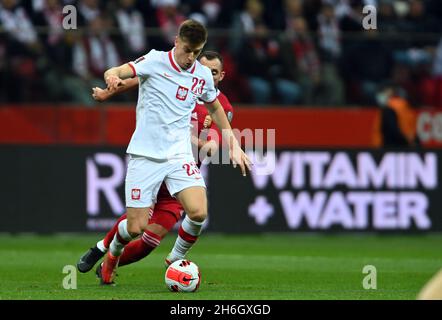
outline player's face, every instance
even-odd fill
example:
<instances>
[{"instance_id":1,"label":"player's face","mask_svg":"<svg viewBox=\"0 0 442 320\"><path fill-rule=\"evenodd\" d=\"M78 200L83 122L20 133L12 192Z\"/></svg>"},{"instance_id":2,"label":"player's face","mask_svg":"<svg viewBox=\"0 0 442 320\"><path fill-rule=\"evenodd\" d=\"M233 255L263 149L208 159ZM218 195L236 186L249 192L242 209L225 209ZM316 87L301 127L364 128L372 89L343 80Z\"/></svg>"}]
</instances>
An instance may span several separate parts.
<instances>
[{"instance_id":1,"label":"player's face","mask_svg":"<svg viewBox=\"0 0 442 320\"><path fill-rule=\"evenodd\" d=\"M197 45L192 45L179 37L177 37L175 41L175 48L176 46L174 58L181 68L186 69L190 68L198 57L204 47L205 43Z\"/></svg>"},{"instance_id":2,"label":"player's face","mask_svg":"<svg viewBox=\"0 0 442 320\"><path fill-rule=\"evenodd\" d=\"M218 59L209 60L204 57L203 56L200 60L201 64L207 67L211 70L214 82L215 87L218 87L220 81L221 82L222 81L225 75L225 73L222 69L222 65L220 60Z\"/></svg>"}]
</instances>

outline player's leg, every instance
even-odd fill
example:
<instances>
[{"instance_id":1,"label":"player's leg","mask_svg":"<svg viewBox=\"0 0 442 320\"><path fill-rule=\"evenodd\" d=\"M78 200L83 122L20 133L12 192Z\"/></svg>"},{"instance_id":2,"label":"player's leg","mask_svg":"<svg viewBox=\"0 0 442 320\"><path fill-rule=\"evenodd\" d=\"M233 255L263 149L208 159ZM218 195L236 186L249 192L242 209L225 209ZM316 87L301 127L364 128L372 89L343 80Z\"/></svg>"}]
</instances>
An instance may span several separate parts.
<instances>
[{"instance_id":1,"label":"player's leg","mask_svg":"<svg viewBox=\"0 0 442 320\"><path fill-rule=\"evenodd\" d=\"M120 258L125 246L132 240L138 236L147 228L148 222L148 217L149 207L138 208L130 207L127 210L127 219L120 222L116 233L110 244L109 249L102 264L101 273L101 279L103 284L112 284Z\"/></svg>"},{"instance_id":2,"label":"player's leg","mask_svg":"<svg viewBox=\"0 0 442 320\"><path fill-rule=\"evenodd\" d=\"M124 213L117 221L103 239L97 242L95 246L90 248L88 251L81 256L77 264L77 268L80 272L84 273L90 271L93 267L104 255L107 251L111 242L113 239L117 231L120 222L126 219L126 213Z\"/></svg>"},{"instance_id":3,"label":"player's leg","mask_svg":"<svg viewBox=\"0 0 442 320\"><path fill-rule=\"evenodd\" d=\"M202 231L202 227L207 216L207 200L205 187L198 186L200 187L191 187L183 190L177 193L176 196L184 208L186 215L181 224L178 231L178 235L173 248L165 260L166 266L179 259L184 259L187 254L197 240Z\"/></svg>"},{"instance_id":4,"label":"player's leg","mask_svg":"<svg viewBox=\"0 0 442 320\"><path fill-rule=\"evenodd\" d=\"M148 226L141 237L129 243L125 248L119 262L119 266L123 266L140 260L148 255L159 245L161 241L179 220L181 217L183 210L181 205L175 199L165 200L163 198L159 198L154 210Z\"/></svg>"},{"instance_id":5,"label":"player's leg","mask_svg":"<svg viewBox=\"0 0 442 320\"><path fill-rule=\"evenodd\" d=\"M150 254L160 243L163 238L168 232L168 230L158 224L154 223L155 224L149 224L146 229L143 233L141 237L135 240L130 242L125 248L120 258L119 263L119 267L134 263L144 258Z\"/></svg>"},{"instance_id":6,"label":"player's leg","mask_svg":"<svg viewBox=\"0 0 442 320\"><path fill-rule=\"evenodd\" d=\"M111 284L115 275L119 260L125 246L133 239L142 233L147 228L149 217L149 208L152 207L161 184L166 174L164 169L167 165L167 163L156 162L140 156L130 155L126 177L125 186L125 192L127 212L127 219L120 222L116 233L110 244L109 249L104 259L101 270L101 280L102 284Z\"/></svg>"}]
</instances>

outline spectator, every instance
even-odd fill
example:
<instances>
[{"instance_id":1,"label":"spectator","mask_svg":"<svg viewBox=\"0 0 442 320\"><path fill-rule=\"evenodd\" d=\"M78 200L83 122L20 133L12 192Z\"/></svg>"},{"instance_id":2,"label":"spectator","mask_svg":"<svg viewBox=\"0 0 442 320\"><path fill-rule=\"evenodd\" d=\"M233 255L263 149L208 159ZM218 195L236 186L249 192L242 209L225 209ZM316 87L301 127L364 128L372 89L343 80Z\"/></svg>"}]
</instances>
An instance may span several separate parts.
<instances>
[{"instance_id":1,"label":"spectator","mask_svg":"<svg viewBox=\"0 0 442 320\"><path fill-rule=\"evenodd\" d=\"M430 15L426 14L426 8L424 0L410 0L409 11L402 26L402 31L412 33L423 33L421 32L433 33L440 32L440 24ZM421 47L424 42L417 41L413 45Z\"/></svg>"},{"instance_id":2,"label":"spectator","mask_svg":"<svg viewBox=\"0 0 442 320\"><path fill-rule=\"evenodd\" d=\"M222 4L220 0L185 0L181 2L185 8L183 11L190 19L196 20L209 27L218 27L218 19L222 8Z\"/></svg>"},{"instance_id":3,"label":"spectator","mask_svg":"<svg viewBox=\"0 0 442 320\"><path fill-rule=\"evenodd\" d=\"M204 14L207 18L208 26L211 27L217 27L218 25L218 21L220 14L222 6L221 0L202 0L201 9Z\"/></svg>"},{"instance_id":4,"label":"spectator","mask_svg":"<svg viewBox=\"0 0 442 320\"><path fill-rule=\"evenodd\" d=\"M392 0L379 0L378 15L377 21L378 27L381 32L390 33L390 34L399 31L398 19L393 3L395 2Z\"/></svg>"},{"instance_id":5,"label":"spectator","mask_svg":"<svg viewBox=\"0 0 442 320\"><path fill-rule=\"evenodd\" d=\"M39 42L35 28L31 20L23 7L19 5L18 0L1 0L0 13L0 22L2 27L6 32L10 41L15 43L17 53L25 53L31 55L40 53L42 48Z\"/></svg>"},{"instance_id":6,"label":"spectator","mask_svg":"<svg viewBox=\"0 0 442 320\"><path fill-rule=\"evenodd\" d=\"M80 24L83 25L87 25L93 20L100 15L101 11L99 5L99 0L79 0L78 5L78 11L80 19Z\"/></svg>"},{"instance_id":7,"label":"spectator","mask_svg":"<svg viewBox=\"0 0 442 320\"><path fill-rule=\"evenodd\" d=\"M9 101L19 102L34 99L29 95L33 92L38 92L35 86L39 85L35 80L38 73L38 62L42 61L44 64L42 53L42 46L38 38L34 25L25 10L17 0L0 0L0 26L5 32L3 39L3 48L6 57L8 57L8 63L4 66L5 74L8 74L8 81L5 81L6 87L5 93ZM19 87L16 83L20 83Z\"/></svg>"},{"instance_id":8,"label":"spectator","mask_svg":"<svg viewBox=\"0 0 442 320\"><path fill-rule=\"evenodd\" d=\"M285 25L284 30L291 30L293 29L293 25L294 18L303 16L303 11L302 0L285 0L284 3L285 15L283 20Z\"/></svg>"},{"instance_id":9,"label":"spectator","mask_svg":"<svg viewBox=\"0 0 442 320\"><path fill-rule=\"evenodd\" d=\"M174 46L175 39L176 33L180 24L187 18L179 12L178 8L179 4L179 0L156 0L151 3L156 6L156 18L157 24L161 31L162 37L159 41L160 42L154 46L160 50L168 50Z\"/></svg>"},{"instance_id":10,"label":"spectator","mask_svg":"<svg viewBox=\"0 0 442 320\"><path fill-rule=\"evenodd\" d=\"M45 0L47 1L42 1L40 5L34 7L38 9L34 14L34 23L39 26L47 28L47 32L40 33L40 41L43 45L45 50L45 55L50 63L47 63L42 77L46 88L47 97L52 101L56 101L60 99L64 96L64 91L61 78L63 74L62 69L65 62L66 49L65 42L65 32L62 25L63 21L62 4L60 0ZM37 4L35 0L33 4Z\"/></svg>"},{"instance_id":11,"label":"spectator","mask_svg":"<svg viewBox=\"0 0 442 320\"><path fill-rule=\"evenodd\" d=\"M118 47L124 50L123 54L126 60L134 60L147 52L148 43L147 42L147 38L145 32L145 22L142 14L135 6L135 0L119 0L119 5L114 15L115 23L118 27L119 35Z\"/></svg>"},{"instance_id":12,"label":"spectator","mask_svg":"<svg viewBox=\"0 0 442 320\"><path fill-rule=\"evenodd\" d=\"M318 36L318 48L321 64L321 84L324 97L322 99L321 104L338 106L344 103L344 85L338 73L337 64L341 56L342 51L341 38L341 33L338 20L335 14L335 10L333 6L329 4L324 4L318 16L317 28Z\"/></svg>"},{"instance_id":13,"label":"spectator","mask_svg":"<svg viewBox=\"0 0 442 320\"><path fill-rule=\"evenodd\" d=\"M110 19L100 15L90 21L86 36L83 37L77 34L72 47L72 70L82 81L77 81L73 78L70 78L71 86L77 88L70 93L73 101L87 105L91 105L95 104L90 93L92 87L103 87L104 83L102 77L103 73L108 69L116 65L120 65L122 61L114 43L106 32Z\"/></svg>"},{"instance_id":14,"label":"spectator","mask_svg":"<svg viewBox=\"0 0 442 320\"><path fill-rule=\"evenodd\" d=\"M416 132L416 114L405 97L403 92L400 88L389 85L385 85L376 95L377 104L381 107L381 125L380 130L382 141L382 145L385 147L412 147L419 144L418 138Z\"/></svg>"},{"instance_id":15,"label":"spectator","mask_svg":"<svg viewBox=\"0 0 442 320\"><path fill-rule=\"evenodd\" d=\"M244 9L240 13L236 14L233 20L231 35L231 51L236 54L238 54L243 42L244 38L254 35L255 31L259 28L264 29L268 29L267 28L263 19L263 6L261 0L247 0Z\"/></svg>"},{"instance_id":16,"label":"spectator","mask_svg":"<svg viewBox=\"0 0 442 320\"><path fill-rule=\"evenodd\" d=\"M314 43L307 28L307 24L304 18L300 17L295 17L291 23L292 29L287 30L285 35L281 40L282 54L284 62L283 69L290 73L290 78L297 82L301 86L302 92L302 103L309 105L324 105L336 102L343 97L333 98L337 91L342 93L342 88L337 87L341 86L339 78L332 76L330 72L324 77L324 72Z\"/></svg>"},{"instance_id":17,"label":"spectator","mask_svg":"<svg viewBox=\"0 0 442 320\"><path fill-rule=\"evenodd\" d=\"M298 102L300 94L299 86L294 82L283 77L284 72L280 55L279 47L279 43L269 38L269 31L263 21L262 14L263 7L259 0L249 0L246 5L246 9L239 17L240 21L236 25L240 29L234 33L244 35L241 41L242 44L237 55L239 61L240 71L248 78L248 82L251 92L253 102L259 105L267 104L272 101L272 97L276 96L276 102L284 104L293 104Z\"/></svg>"},{"instance_id":18,"label":"spectator","mask_svg":"<svg viewBox=\"0 0 442 320\"><path fill-rule=\"evenodd\" d=\"M422 78L420 85L421 101L424 105L438 108L442 108L442 39L441 37L437 47L431 49L432 53L433 59L431 66L431 71L427 76Z\"/></svg>"},{"instance_id":19,"label":"spectator","mask_svg":"<svg viewBox=\"0 0 442 320\"><path fill-rule=\"evenodd\" d=\"M375 103L374 98L378 89L378 84L384 81L390 77L393 63L391 52L381 40L376 29L364 31L358 40L354 39L346 48L343 54L341 66L344 78L347 82L351 84L354 91L353 103L364 104L371 104Z\"/></svg>"},{"instance_id":20,"label":"spectator","mask_svg":"<svg viewBox=\"0 0 442 320\"><path fill-rule=\"evenodd\" d=\"M336 13L338 18L340 22L340 29L345 32L358 32L362 31L363 9L363 5L364 5L363 1L359 0L341 0L336 7Z\"/></svg>"}]
</instances>

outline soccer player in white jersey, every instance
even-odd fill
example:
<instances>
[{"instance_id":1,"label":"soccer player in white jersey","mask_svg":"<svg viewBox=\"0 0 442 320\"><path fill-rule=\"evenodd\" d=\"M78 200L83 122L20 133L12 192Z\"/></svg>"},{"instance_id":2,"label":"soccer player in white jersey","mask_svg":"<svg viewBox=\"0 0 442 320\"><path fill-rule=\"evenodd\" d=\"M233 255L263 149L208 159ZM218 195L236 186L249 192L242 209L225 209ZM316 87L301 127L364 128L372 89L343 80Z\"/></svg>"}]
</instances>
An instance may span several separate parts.
<instances>
[{"instance_id":1,"label":"soccer player in white jersey","mask_svg":"<svg viewBox=\"0 0 442 320\"><path fill-rule=\"evenodd\" d=\"M125 248L119 260L119 267L133 263L149 255L160 243L166 235L181 218L184 210L178 200L172 197L164 184L160 188L152 215L150 217L148 226L141 237L130 242ZM204 104L197 103L192 113L193 130L192 135L192 143L199 148L197 157L213 154L218 150L221 136L218 128L212 125L212 121ZM216 51L205 51L197 58L201 63L211 69L212 74L219 100L230 122L232 121L234 110L229 100L218 88L225 75L223 68L223 57ZM124 212L104 238L82 255L77 264L78 270L83 273L91 270L94 266L106 253L118 229L118 224L128 216ZM197 240L199 235L187 233L179 226L176 244L164 262L166 266L170 265L170 261L178 259L184 259L190 248ZM109 99L114 95L138 88L138 78L128 79L115 91L94 87L92 95L94 99L101 102ZM96 270L97 275L101 280L101 263ZM201 165L202 158L196 158L197 164ZM182 246L183 241L190 243L186 246ZM211 129L217 131L214 135Z\"/></svg>"},{"instance_id":2,"label":"soccer player in white jersey","mask_svg":"<svg viewBox=\"0 0 442 320\"><path fill-rule=\"evenodd\" d=\"M207 202L205 184L193 157L190 139L190 118L196 99L204 101L213 120L222 131L223 139L229 145L230 157L234 167L239 166L243 175L251 168L251 163L234 136L227 118L217 98L217 94L210 69L202 65L196 60L207 40L207 31L203 25L193 20L187 20L180 25L174 48L168 52L152 50L147 54L133 62L107 70L103 76L109 89L115 90L125 78L139 77L139 95L136 110L136 128L126 152L130 155L127 172L125 189L127 213L127 220L122 221L105 257L101 272L102 284L112 284L120 257L125 245L142 233L147 228L149 211L153 206L160 186L164 179L170 193L178 199L184 208L186 216L182 223L183 229L190 234L199 234L207 214Z\"/></svg>"}]
</instances>

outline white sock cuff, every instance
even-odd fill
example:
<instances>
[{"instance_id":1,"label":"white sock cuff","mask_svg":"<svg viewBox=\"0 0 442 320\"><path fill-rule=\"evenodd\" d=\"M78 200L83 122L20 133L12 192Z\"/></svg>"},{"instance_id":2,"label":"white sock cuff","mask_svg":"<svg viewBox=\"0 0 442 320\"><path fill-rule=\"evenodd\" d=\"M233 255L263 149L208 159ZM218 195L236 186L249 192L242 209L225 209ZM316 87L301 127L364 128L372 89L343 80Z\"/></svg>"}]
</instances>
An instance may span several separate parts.
<instances>
[{"instance_id":1,"label":"white sock cuff","mask_svg":"<svg viewBox=\"0 0 442 320\"><path fill-rule=\"evenodd\" d=\"M105 251L106 253L108 249L104 246L104 240L99 240L101 241L98 241L96 245L97 247L100 251L105 253Z\"/></svg>"},{"instance_id":2,"label":"white sock cuff","mask_svg":"<svg viewBox=\"0 0 442 320\"><path fill-rule=\"evenodd\" d=\"M127 241L131 241L132 239L132 238L127 229L127 219L125 219L121 221L118 226L118 232L121 237L125 240Z\"/></svg>"},{"instance_id":3,"label":"white sock cuff","mask_svg":"<svg viewBox=\"0 0 442 320\"><path fill-rule=\"evenodd\" d=\"M193 236L198 236L201 234L201 230L204 223L204 221L200 222L197 222L192 220L186 215L181 225L182 229L187 233Z\"/></svg>"}]
</instances>

